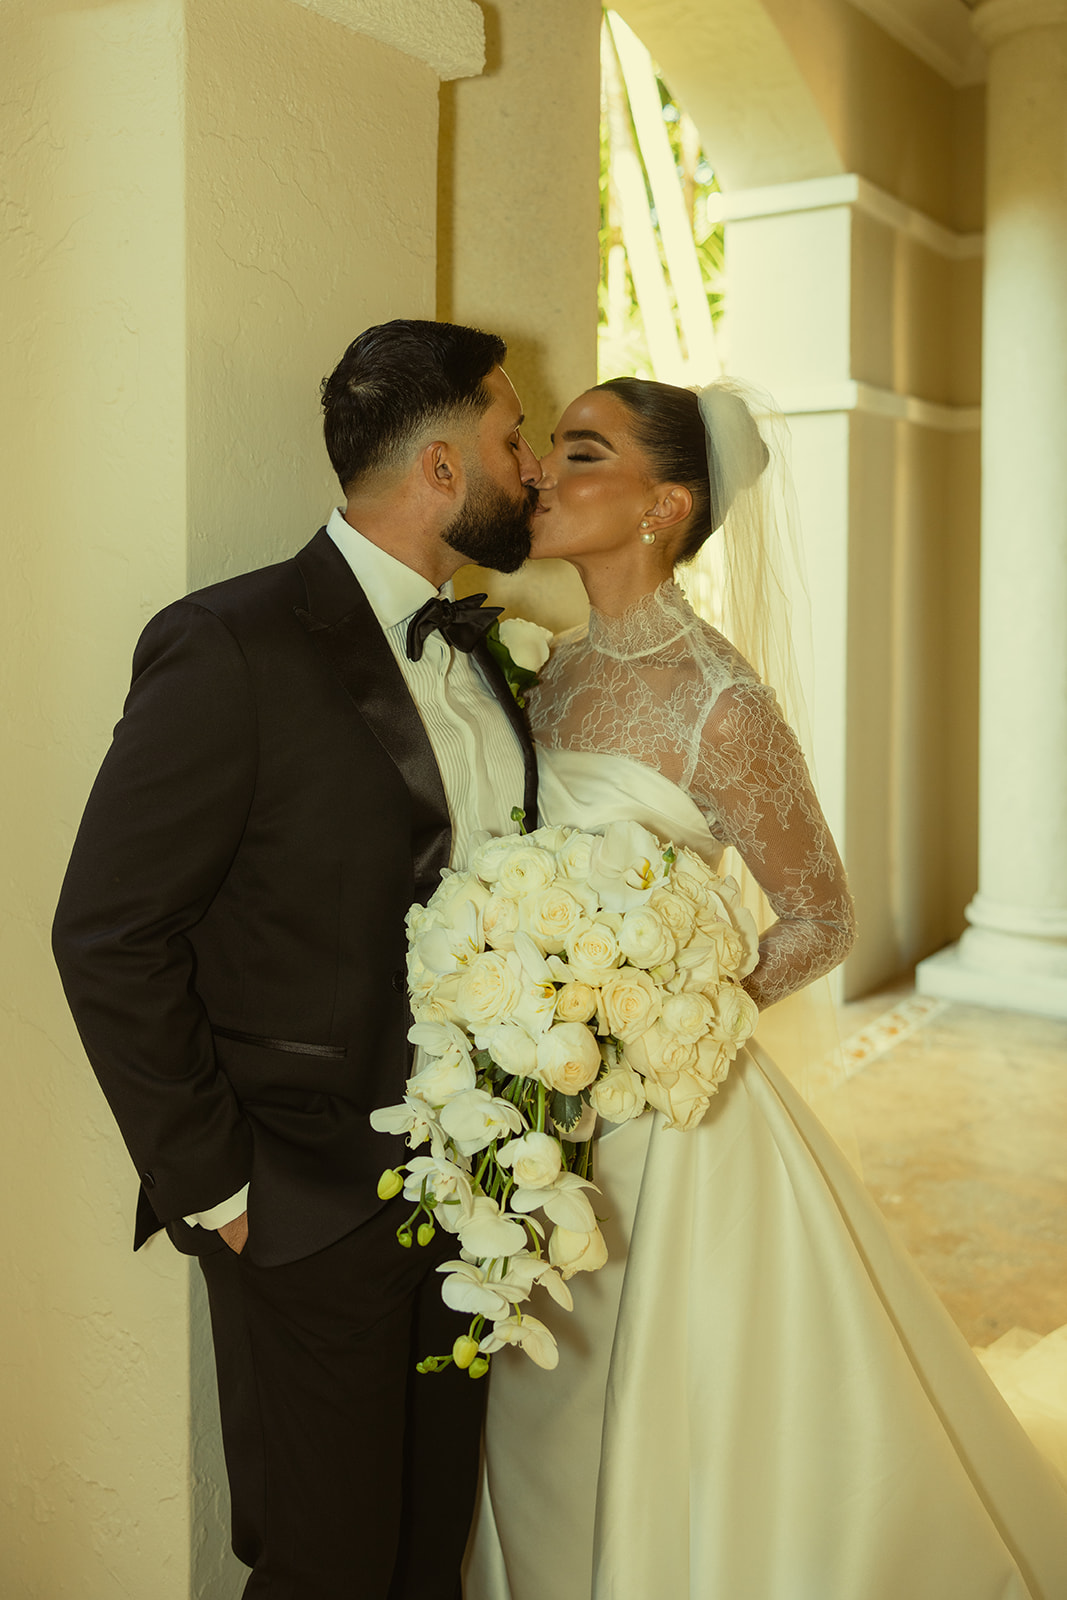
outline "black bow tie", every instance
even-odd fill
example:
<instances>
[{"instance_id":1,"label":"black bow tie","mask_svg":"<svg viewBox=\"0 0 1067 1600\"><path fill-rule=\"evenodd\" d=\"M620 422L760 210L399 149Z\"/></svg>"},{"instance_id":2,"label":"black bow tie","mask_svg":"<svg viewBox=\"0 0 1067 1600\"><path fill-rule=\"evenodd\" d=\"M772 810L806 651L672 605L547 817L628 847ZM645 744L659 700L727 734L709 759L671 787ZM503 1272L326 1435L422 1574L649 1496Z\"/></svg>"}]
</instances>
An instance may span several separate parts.
<instances>
[{"instance_id":1,"label":"black bow tie","mask_svg":"<svg viewBox=\"0 0 1067 1600\"><path fill-rule=\"evenodd\" d=\"M454 647L468 653L477 645L502 611L502 607L484 606L487 594L481 593L456 601L434 597L427 601L413 617L409 625L407 635L407 655L414 662L422 658L426 637L436 629Z\"/></svg>"}]
</instances>

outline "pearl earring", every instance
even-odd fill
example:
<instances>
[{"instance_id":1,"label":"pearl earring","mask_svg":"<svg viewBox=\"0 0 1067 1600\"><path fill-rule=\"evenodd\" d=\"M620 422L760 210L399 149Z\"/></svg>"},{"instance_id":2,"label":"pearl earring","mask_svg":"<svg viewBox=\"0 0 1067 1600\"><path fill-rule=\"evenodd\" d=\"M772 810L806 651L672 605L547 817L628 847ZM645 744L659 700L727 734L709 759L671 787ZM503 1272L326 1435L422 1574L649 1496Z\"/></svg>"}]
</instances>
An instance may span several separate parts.
<instances>
[{"instance_id":1,"label":"pearl earring","mask_svg":"<svg viewBox=\"0 0 1067 1600\"><path fill-rule=\"evenodd\" d=\"M656 542L656 535L655 531L645 531L640 534L641 543L651 546ZM641 522L641 528L644 530L648 528L648 520Z\"/></svg>"}]
</instances>

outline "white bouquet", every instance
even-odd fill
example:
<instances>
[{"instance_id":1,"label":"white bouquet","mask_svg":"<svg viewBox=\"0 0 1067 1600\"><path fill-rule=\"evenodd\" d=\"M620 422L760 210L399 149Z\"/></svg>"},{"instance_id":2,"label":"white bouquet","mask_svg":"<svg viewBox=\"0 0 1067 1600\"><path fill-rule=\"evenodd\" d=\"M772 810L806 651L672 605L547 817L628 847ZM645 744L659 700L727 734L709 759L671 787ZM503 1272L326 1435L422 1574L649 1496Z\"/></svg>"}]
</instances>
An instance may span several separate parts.
<instances>
[{"instance_id":1,"label":"white bouquet","mask_svg":"<svg viewBox=\"0 0 1067 1600\"><path fill-rule=\"evenodd\" d=\"M757 1019L757 1008L739 984L757 962L757 934L733 880L719 878L697 855L665 845L639 824L625 821L596 834L562 827L486 840L476 851L469 872L446 872L428 905L415 904L408 913L408 980L414 1024L408 1037L419 1049L403 1102L371 1114L377 1131L406 1134L410 1149L430 1149L381 1177L378 1194L387 1199L403 1191L415 1210L397 1232L401 1244L428 1243L439 1226L458 1237L459 1259L444 1262L443 1300L473 1319L449 1355L426 1358L419 1370L436 1371L452 1362L482 1377L495 1350L517 1344L543 1368L558 1364L557 1344L544 1324L519 1308L538 1285L567 1310L573 1305L566 1279L603 1266L607 1254L588 1192L593 1186L591 1133L596 1120L625 1123L652 1105L673 1129L689 1130L699 1122Z\"/></svg>"}]
</instances>

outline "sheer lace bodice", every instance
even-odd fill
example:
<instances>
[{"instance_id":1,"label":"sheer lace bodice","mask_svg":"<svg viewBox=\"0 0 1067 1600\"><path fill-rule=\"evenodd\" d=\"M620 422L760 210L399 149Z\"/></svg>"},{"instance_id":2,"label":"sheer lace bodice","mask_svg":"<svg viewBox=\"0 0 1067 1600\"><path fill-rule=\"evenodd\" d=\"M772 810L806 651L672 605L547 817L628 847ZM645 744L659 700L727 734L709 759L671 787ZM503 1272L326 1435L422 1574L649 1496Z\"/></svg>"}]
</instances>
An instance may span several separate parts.
<instances>
[{"instance_id":1,"label":"sheer lace bodice","mask_svg":"<svg viewBox=\"0 0 1067 1600\"><path fill-rule=\"evenodd\" d=\"M781 715L774 696L730 643L694 613L680 589L670 580L615 619L593 610L587 627L562 636L528 702L534 735L545 747L627 757L662 773L698 805L716 841L735 847L762 888L777 918L761 937L759 964L744 985L762 1009L837 966L854 939L854 913L841 862L815 795L798 740Z\"/></svg>"}]
</instances>

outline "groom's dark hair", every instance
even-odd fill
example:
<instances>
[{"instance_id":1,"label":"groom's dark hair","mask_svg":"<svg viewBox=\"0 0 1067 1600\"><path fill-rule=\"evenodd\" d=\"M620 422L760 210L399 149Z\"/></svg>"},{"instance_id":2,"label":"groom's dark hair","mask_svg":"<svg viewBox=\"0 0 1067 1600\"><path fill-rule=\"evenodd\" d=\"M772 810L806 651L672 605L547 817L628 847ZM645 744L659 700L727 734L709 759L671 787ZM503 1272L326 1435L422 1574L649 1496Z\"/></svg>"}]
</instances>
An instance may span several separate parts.
<instances>
[{"instance_id":1,"label":"groom's dark hair","mask_svg":"<svg viewBox=\"0 0 1067 1600\"><path fill-rule=\"evenodd\" d=\"M353 342L322 386L325 440L330 459L345 492L369 474L397 464L414 435L428 423L466 410L473 418L484 413L492 400L483 380L506 358L507 346L499 336L442 321L396 320L364 330Z\"/></svg>"}]
</instances>

